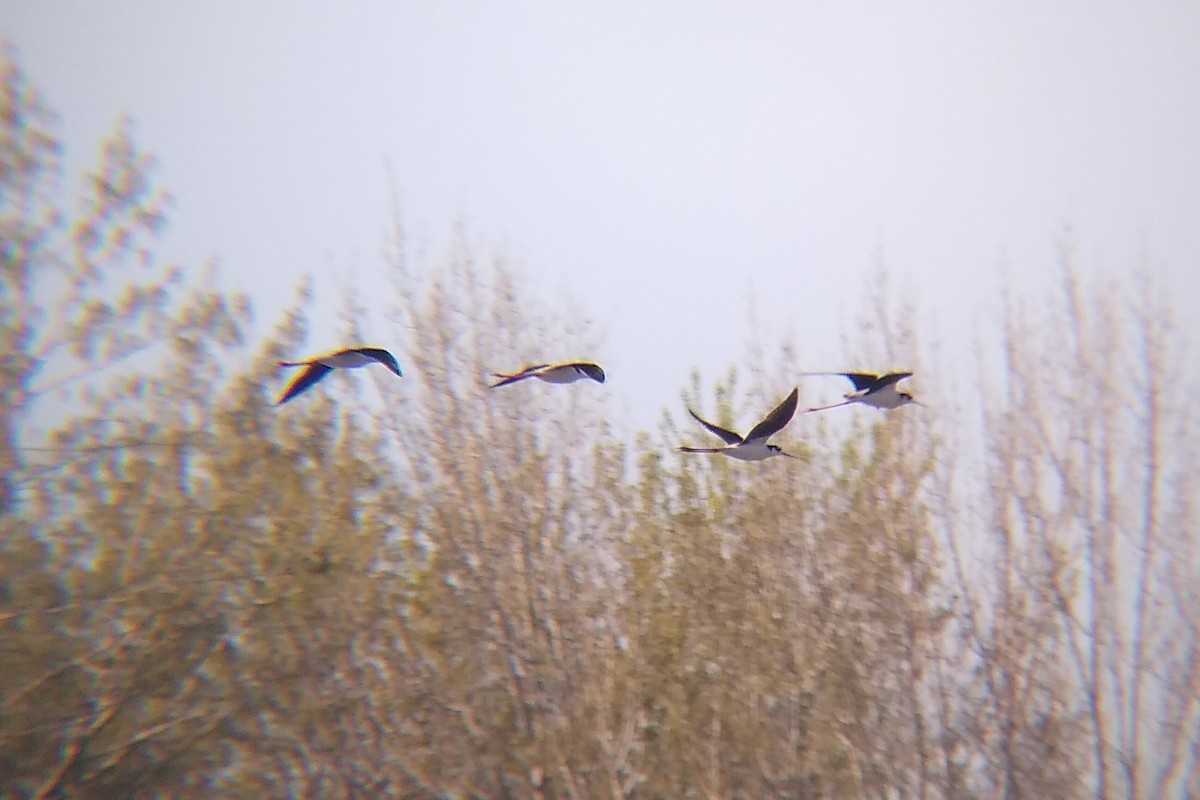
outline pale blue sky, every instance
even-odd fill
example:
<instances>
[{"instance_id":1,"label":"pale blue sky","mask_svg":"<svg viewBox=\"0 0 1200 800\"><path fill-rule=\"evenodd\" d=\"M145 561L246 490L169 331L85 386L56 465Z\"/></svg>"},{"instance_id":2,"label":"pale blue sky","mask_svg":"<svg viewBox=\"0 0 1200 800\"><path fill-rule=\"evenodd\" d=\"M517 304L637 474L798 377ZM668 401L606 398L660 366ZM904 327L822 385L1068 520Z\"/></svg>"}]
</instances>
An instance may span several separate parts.
<instances>
[{"instance_id":1,"label":"pale blue sky","mask_svg":"<svg viewBox=\"0 0 1200 800\"><path fill-rule=\"evenodd\" d=\"M608 368L615 407L649 425L663 406L673 407L692 367L715 377L743 354L748 333L747 297L754 294L767 331L792 332L814 368L886 368L841 351L841 334L857 313L876 254L925 310L923 339L946 338L991 308L1001 262L1030 285L1055 265L1057 239L1066 223L1074 227L1085 263L1121 273L1149 256L1169 274L1186 310L1200 293L1200 5L1194 2L815 3L289 2L0 2L0 31L61 118L71 166L86 163L120 111L134 118L140 142L161 159L161 178L177 199L166 252L190 264L216 254L230 283L251 292L267 325L304 272L330 287L336 274L375 277L387 210L386 160L393 165L410 231L436 251L455 217L505 249L549 298L566 293L588 310L605 336L598 358ZM314 350L337 346L333 329L311 333ZM834 400L841 385L815 387L805 400ZM584 356L548 343L545 358ZM380 340L405 362L406 342Z\"/></svg>"}]
</instances>

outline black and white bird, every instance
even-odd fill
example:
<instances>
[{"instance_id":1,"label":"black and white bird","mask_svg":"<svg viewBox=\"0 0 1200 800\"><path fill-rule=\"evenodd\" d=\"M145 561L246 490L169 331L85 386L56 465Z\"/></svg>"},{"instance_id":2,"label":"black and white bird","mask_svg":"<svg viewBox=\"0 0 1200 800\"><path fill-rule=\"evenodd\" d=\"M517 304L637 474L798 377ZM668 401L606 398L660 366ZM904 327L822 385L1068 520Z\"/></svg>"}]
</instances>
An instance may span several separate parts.
<instances>
[{"instance_id":1,"label":"black and white bird","mask_svg":"<svg viewBox=\"0 0 1200 800\"><path fill-rule=\"evenodd\" d=\"M722 439L726 443L726 447L698 448L684 446L679 448L679 452L692 453L713 453L720 454L744 461L760 461L777 456L797 457L785 452L779 446L766 443L768 439L783 429L792 419L796 411L798 403L798 387L744 437L735 432L714 425L704 420L689 408L689 413L711 433Z\"/></svg>"},{"instance_id":2,"label":"black and white bird","mask_svg":"<svg viewBox=\"0 0 1200 800\"><path fill-rule=\"evenodd\" d=\"M909 404L923 405L909 393L897 391L896 385L899 381L912 376L913 372L894 372L881 374L858 372L813 372L802 375L836 375L848 378L854 385L855 391L844 394L844 402L806 409L806 413L834 408L857 403L879 409L890 410Z\"/></svg>"},{"instance_id":3,"label":"black and white bird","mask_svg":"<svg viewBox=\"0 0 1200 800\"><path fill-rule=\"evenodd\" d=\"M334 369L353 369L376 363L382 364L398 376L402 376L402 372L394 356L386 350L373 347L348 348L306 360L294 362L281 361L277 364L282 367L307 367L292 380L277 401L276 405L282 405L301 394L320 381Z\"/></svg>"},{"instance_id":4,"label":"black and white bird","mask_svg":"<svg viewBox=\"0 0 1200 800\"><path fill-rule=\"evenodd\" d=\"M491 389L498 388L530 378L536 378L547 383L558 384L569 384L581 380L590 379L603 384L606 378L604 370L596 364L588 362L565 362L553 364L540 364L527 366L517 372L509 374L501 373L493 373L493 377L502 379L491 385Z\"/></svg>"}]
</instances>

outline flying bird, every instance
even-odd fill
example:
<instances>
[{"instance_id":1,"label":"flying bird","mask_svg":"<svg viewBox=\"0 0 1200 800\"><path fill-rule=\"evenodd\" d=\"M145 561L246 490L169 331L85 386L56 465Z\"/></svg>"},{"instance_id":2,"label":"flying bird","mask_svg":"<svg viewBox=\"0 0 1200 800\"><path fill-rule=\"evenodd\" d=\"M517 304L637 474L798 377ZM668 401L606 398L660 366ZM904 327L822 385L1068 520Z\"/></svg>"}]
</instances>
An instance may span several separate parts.
<instances>
[{"instance_id":1,"label":"flying bird","mask_svg":"<svg viewBox=\"0 0 1200 800\"><path fill-rule=\"evenodd\" d=\"M501 373L493 373L493 377L501 379L490 387L497 388L530 378L536 378L542 381L554 384L568 384L585 379L590 379L602 384L606 378L604 370L596 364L588 362L566 362L554 364L541 364L527 366L517 372L509 374Z\"/></svg>"},{"instance_id":2,"label":"flying bird","mask_svg":"<svg viewBox=\"0 0 1200 800\"><path fill-rule=\"evenodd\" d=\"M361 347L344 349L307 360L294 362L281 361L277 364L282 367L306 367L306 369L294 378L275 404L282 405L304 392L320 381L334 369L348 369L359 368L374 363L381 363L398 376L402 376L402 372L394 356L386 350L373 347Z\"/></svg>"},{"instance_id":3,"label":"flying bird","mask_svg":"<svg viewBox=\"0 0 1200 800\"><path fill-rule=\"evenodd\" d=\"M722 439L726 443L726 447L698 448L684 446L679 448L679 452L692 453L715 453L725 455L743 461L759 461L778 456L797 457L785 452L779 446L766 443L768 439L783 429L794 416L798 403L798 387L761 421L744 437L735 432L714 425L704 420L689 408L689 414L711 433Z\"/></svg>"},{"instance_id":4,"label":"flying bird","mask_svg":"<svg viewBox=\"0 0 1200 800\"><path fill-rule=\"evenodd\" d=\"M912 376L913 372L894 372L881 374L858 372L815 372L802 375L836 375L848 378L854 385L855 391L845 394L843 402L807 409L805 413L824 410L857 403L880 409L892 410L908 404L923 405L909 393L897 391L896 385L899 381Z\"/></svg>"}]
</instances>

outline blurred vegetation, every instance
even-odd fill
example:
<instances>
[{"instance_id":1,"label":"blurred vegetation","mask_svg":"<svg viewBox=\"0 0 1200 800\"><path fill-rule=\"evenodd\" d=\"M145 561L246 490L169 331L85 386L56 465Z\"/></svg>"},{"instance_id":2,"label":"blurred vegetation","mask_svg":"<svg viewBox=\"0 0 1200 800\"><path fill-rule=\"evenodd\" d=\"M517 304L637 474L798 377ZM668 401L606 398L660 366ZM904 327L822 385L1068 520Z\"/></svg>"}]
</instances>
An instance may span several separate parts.
<instances>
[{"instance_id":1,"label":"blurred vegetation","mask_svg":"<svg viewBox=\"0 0 1200 800\"><path fill-rule=\"evenodd\" d=\"M1001 383L985 378L979 458L920 414L862 415L871 425L814 434L800 462L747 465L672 454L681 434L668 415L660 432L623 444L606 429L600 392L487 391L482 375L538 356L545 335L586 348L588 335L537 302L502 260L480 261L464 235L432 266L412 263L398 224L389 261L407 354L404 384L379 377L378 392L349 393L377 376L337 377L282 412L272 406L275 359L293 354L305 331L299 308L261 343L247 343L248 299L197 288L196 271L158 263L153 248L170 203L126 120L101 145L98 162L65 201L54 118L11 58L0 61L0 392L0 501L0 795L25 798L259 797L546 798L1150 798L1200 796L1195 766L1200 689L1196 430L1177 394L1177 338L1152 287L1090 284L1067 251L1060 297L1034 303L1008 298ZM736 371L706 390L698 377L686 399L731 426L783 396L803 368L786 348L744 389ZM911 340L914 316L880 296L873 316L885 341Z\"/></svg>"}]
</instances>

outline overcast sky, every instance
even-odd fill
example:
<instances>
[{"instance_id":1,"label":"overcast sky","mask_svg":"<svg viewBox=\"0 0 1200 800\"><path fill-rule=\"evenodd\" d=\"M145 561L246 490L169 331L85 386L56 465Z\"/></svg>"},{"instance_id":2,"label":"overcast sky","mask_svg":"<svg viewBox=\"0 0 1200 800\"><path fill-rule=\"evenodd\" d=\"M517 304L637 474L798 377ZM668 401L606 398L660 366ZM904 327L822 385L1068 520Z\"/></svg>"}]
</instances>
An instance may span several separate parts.
<instances>
[{"instance_id":1,"label":"overcast sky","mask_svg":"<svg viewBox=\"0 0 1200 800\"><path fill-rule=\"evenodd\" d=\"M392 164L410 231L436 250L456 217L510 254L547 297L569 295L587 310L605 336L599 353L618 409L649 425L664 406L674 407L691 368L715 378L744 353L748 297L755 297L767 331L791 331L814 368L889 368L841 351L841 335L856 315L877 255L923 309L923 338L946 338L987 320L1001 263L1030 287L1055 264L1057 240L1070 224L1086 266L1121 273L1152 259L1179 290L1181 312L1200 298L1200 4L1193 2L782 2L778 3L332 2L0 2L0 31L61 119L70 167L83 166L122 111L134 119L140 143L161 159L160 177L177 200L165 251L189 264L215 254L231 284L253 294L265 327L306 272L326 287L350 274L376 281ZM331 329L311 332L315 351L340 345ZM549 341L544 358L586 356ZM835 399L841 384L809 394L812 401ZM380 341L389 347L405 362L405 341Z\"/></svg>"}]
</instances>

